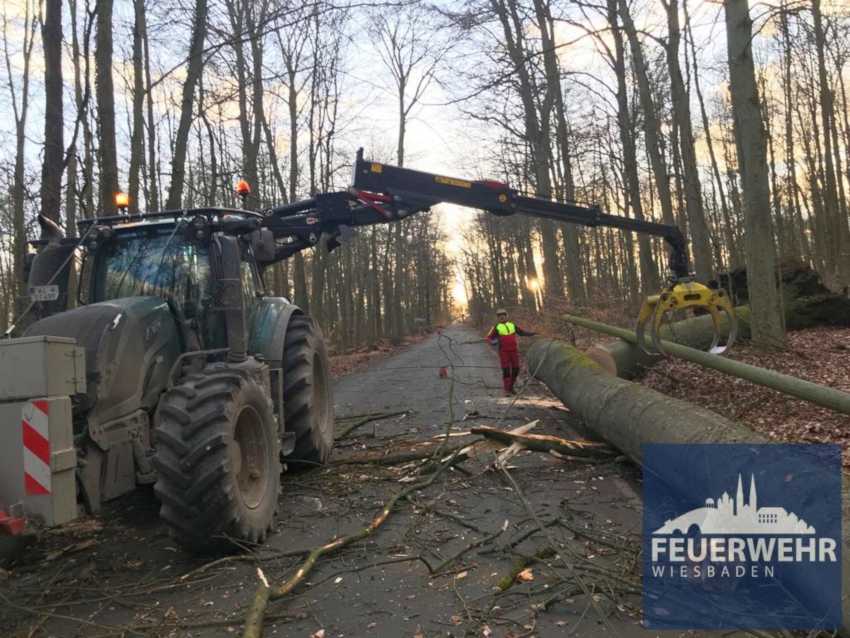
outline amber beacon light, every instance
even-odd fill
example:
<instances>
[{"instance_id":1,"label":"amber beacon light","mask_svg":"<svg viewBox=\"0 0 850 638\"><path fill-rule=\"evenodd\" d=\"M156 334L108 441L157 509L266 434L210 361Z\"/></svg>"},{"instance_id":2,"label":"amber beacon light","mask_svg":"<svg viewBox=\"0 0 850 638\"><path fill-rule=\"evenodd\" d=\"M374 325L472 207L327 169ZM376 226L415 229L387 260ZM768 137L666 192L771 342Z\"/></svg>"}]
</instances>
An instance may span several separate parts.
<instances>
[{"instance_id":1,"label":"amber beacon light","mask_svg":"<svg viewBox=\"0 0 850 638\"><path fill-rule=\"evenodd\" d=\"M120 192L116 192L114 198L115 204L117 208L123 211L129 206L129 197L126 193Z\"/></svg>"},{"instance_id":2,"label":"amber beacon light","mask_svg":"<svg viewBox=\"0 0 850 638\"><path fill-rule=\"evenodd\" d=\"M244 179L240 179L237 183L235 189L236 193L242 197L247 197L251 192L251 188L248 182Z\"/></svg>"}]
</instances>

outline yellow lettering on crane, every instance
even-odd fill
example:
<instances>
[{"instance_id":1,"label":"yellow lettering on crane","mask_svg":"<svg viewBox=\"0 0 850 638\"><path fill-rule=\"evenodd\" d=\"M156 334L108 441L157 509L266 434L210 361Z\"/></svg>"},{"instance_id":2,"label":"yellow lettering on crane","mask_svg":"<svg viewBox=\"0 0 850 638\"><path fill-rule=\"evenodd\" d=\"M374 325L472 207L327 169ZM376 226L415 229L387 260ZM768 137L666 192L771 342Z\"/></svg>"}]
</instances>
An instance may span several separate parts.
<instances>
[{"instance_id":1,"label":"yellow lettering on crane","mask_svg":"<svg viewBox=\"0 0 850 638\"><path fill-rule=\"evenodd\" d=\"M371 172L376 173L382 173L383 166L379 163L372 163L371 166Z\"/></svg>"},{"instance_id":2,"label":"yellow lettering on crane","mask_svg":"<svg viewBox=\"0 0 850 638\"><path fill-rule=\"evenodd\" d=\"M462 180L448 177L438 176L434 177L436 183L470 189L472 185L470 181Z\"/></svg>"}]
</instances>

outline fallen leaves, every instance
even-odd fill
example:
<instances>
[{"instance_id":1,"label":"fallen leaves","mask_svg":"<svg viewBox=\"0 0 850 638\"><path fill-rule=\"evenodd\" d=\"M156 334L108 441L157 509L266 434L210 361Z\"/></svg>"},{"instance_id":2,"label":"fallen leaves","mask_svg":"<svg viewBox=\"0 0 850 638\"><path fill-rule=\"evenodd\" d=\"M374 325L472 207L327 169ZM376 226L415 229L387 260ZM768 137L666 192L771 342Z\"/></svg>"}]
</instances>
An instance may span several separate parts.
<instances>
[{"instance_id":1,"label":"fallen leaves","mask_svg":"<svg viewBox=\"0 0 850 638\"><path fill-rule=\"evenodd\" d=\"M701 405L732 419L742 422L757 431L779 441L837 443L850 452L850 417L748 382L684 361L668 358L651 368L641 382L665 394ZM850 393L850 370L847 353L850 348L850 328L821 327L788 333L788 350L767 353L748 344L738 344L730 354L730 358L780 372ZM850 455L844 454L845 464L850 466Z\"/></svg>"},{"instance_id":2,"label":"fallen leaves","mask_svg":"<svg viewBox=\"0 0 850 638\"><path fill-rule=\"evenodd\" d=\"M534 577L532 568L526 568L516 574L516 580L519 582L529 582L534 580Z\"/></svg>"}]
</instances>

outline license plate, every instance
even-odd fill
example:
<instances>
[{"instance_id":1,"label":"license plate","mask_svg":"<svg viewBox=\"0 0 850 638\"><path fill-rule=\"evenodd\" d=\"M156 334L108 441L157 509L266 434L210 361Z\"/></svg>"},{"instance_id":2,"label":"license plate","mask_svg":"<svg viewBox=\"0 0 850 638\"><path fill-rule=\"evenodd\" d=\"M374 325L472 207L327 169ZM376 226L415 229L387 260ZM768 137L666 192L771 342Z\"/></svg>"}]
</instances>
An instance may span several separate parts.
<instances>
[{"instance_id":1,"label":"license plate","mask_svg":"<svg viewBox=\"0 0 850 638\"><path fill-rule=\"evenodd\" d=\"M31 301L37 302L54 301L59 298L59 285L42 285L40 286L34 286L29 288L29 294Z\"/></svg>"}]
</instances>

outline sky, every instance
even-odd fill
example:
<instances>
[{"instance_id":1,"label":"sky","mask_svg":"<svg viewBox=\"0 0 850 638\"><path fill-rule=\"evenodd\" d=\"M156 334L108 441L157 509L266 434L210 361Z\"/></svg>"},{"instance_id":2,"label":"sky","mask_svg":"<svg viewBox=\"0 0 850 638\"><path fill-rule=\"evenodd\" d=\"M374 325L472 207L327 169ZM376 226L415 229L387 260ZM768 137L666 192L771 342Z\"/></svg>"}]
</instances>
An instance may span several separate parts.
<instances>
[{"instance_id":1,"label":"sky","mask_svg":"<svg viewBox=\"0 0 850 638\"><path fill-rule=\"evenodd\" d=\"M475 68L478 52L491 44L480 34L472 44L456 46L438 70L439 81L431 83L420 104L411 111L406 141L406 166L459 177L487 178L487 158L492 154L496 130L467 118L454 100L468 88L455 70ZM398 118L390 76L384 69L373 42L368 38L368 21L361 17L348 48L349 52L343 69L346 91L343 104L349 124L342 133L339 148L352 153L360 145L389 159L394 156ZM560 22L556 32L559 42L571 43L559 50L561 64L568 78L566 84L569 107L579 120L595 107L611 111L613 79L593 40L579 27ZM721 6L710 0L692 0L689 5L700 55L703 89L709 102L725 92L725 47ZM132 18L130 0L117 0L115 7L115 47L116 119L126 143L119 145L119 159L125 171L129 147L126 141L129 100L121 77L130 71L119 59L129 56L129 31ZM31 166L40 164L39 148L43 124L43 65L39 42L33 55L31 88L32 96L28 130L28 153ZM463 241L462 232L476 213L456 206L437 206L436 216L448 236L447 251L456 256ZM13 123L5 69L0 69L0 150L10 154L13 150ZM652 36L666 36L666 21L656 0L637 0L635 10L645 31ZM22 34L19 20L25 0L3 0L2 9L10 18L7 43L14 57L20 50ZM168 68L185 53L183 45L176 54L170 42L153 42L154 67ZM73 98L71 91L72 68L66 61L66 111L70 117L65 140L70 137ZM571 8L569 16L588 29L602 24L602 17L584 17ZM850 11L850 0L824 0L825 9ZM158 3L152 3L152 20L169 18ZM753 16L762 15L766 5L754 3ZM13 62L13 75L20 72L19 55ZM286 122L279 121L276 128L285 130ZM578 87L583 83L592 90ZM439 0L446 7L449 0ZM446 36L438 31L437 38Z\"/></svg>"}]
</instances>

